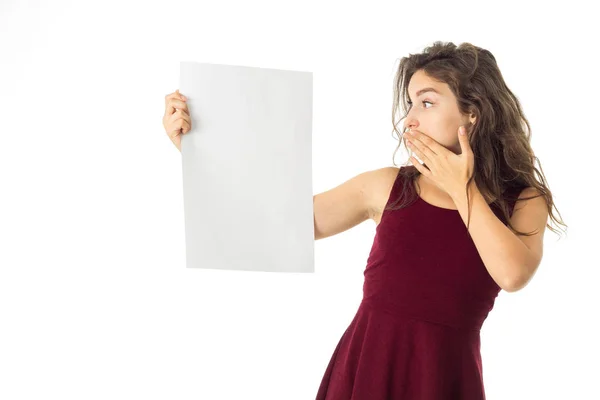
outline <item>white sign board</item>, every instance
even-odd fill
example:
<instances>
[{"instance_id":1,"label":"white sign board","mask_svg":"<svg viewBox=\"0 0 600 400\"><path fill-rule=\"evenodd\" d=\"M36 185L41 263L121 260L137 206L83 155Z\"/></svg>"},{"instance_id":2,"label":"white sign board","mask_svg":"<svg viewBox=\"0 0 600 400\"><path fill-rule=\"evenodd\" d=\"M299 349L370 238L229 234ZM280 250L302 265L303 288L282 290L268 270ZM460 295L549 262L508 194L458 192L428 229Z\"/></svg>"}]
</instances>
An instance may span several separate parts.
<instances>
[{"instance_id":1,"label":"white sign board","mask_svg":"<svg viewBox=\"0 0 600 400\"><path fill-rule=\"evenodd\" d=\"M312 176L312 72L295 71L193 62L181 62L179 92L186 96L191 118L192 130L181 137L186 253L187 268L198 268L276 272L314 272L314 230Z\"/></svg>"}]
</instances>

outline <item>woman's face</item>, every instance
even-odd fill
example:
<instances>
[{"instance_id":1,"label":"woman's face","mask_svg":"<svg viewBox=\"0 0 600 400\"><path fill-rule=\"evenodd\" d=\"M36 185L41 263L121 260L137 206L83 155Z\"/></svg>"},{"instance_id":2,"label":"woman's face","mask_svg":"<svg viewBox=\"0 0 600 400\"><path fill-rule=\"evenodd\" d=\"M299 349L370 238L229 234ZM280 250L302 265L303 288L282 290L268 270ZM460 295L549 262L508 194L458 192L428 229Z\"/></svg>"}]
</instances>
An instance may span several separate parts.
<instances>
[{"instance_id":1,"label":"woman's face","mask_svg":"<svg viewBox=\"0 0 600 400\"><path fill-rule=\"evenodd\" d=\"M460 114L456 98L446 83L436 81L426 75L422 70L418 70L412 76L409 82L408 89L409 100L413 103L409 105L409 110L405 122L404 128L415 129L422 132L456 154L460 154L461 150L458 138L458 129L462 124L469 130L469 123L475 123L475 117Z\"/></svg>"}]
</instances>

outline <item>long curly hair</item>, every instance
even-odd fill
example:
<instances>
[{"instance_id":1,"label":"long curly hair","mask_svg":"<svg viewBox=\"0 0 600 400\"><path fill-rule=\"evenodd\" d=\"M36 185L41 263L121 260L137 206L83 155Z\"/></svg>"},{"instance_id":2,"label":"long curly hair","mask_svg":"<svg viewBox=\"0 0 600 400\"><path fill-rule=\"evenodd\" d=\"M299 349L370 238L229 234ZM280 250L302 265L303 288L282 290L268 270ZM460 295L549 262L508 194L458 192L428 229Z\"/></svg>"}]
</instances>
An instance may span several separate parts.
<instances>
[{"instance_id":1,"label":"long curly hair","mask_svg":"<svg viewBox=\"0 0 600 400\"><path fill-rule=\"evenodd\" d=\"M515 234L529 236L537 232L528 233L517 231L510 222L509 203L517 200L520 192L519 188L533 187L541 194L531 197L526 197L521 200L544 196L546 201L550 218L558 224L566 226L561 218L557 219L552 210L555 206L540 164L530 145L531 131L530 125L522 110L520 102L506 84L491 51L464 42L458 46L451 42L436 41L422 52L402 58L395 76L392 115L393 132L400 141L393 155L393 159L402 142L397 126L408 115L408 85L412 76L416 71L421 70L433 79L446 83L455 96L461 113L466 114L472 113L476 118L475 123L466 127L469 140L475 159L475 169L465 189L470 210L469 192L467 188L473 180L481 192L496 199L493 203L501 212L507 225ZM403 208L415 200L414 181L421 173L411 164L411 168L400 168L399 174L404 175L402 193L413 193L413 196L400 196L405 200L396 208L398 202L387 205L386 210ZM400 101L405 115L396 122L395 118ZM547 224L549 230L558 233L551 225ZM539 171L533 164L538 161ZM513 197L507 193L517 193ZM467 229L470 221L469 213Z\"/></svg>"}]
</instances>

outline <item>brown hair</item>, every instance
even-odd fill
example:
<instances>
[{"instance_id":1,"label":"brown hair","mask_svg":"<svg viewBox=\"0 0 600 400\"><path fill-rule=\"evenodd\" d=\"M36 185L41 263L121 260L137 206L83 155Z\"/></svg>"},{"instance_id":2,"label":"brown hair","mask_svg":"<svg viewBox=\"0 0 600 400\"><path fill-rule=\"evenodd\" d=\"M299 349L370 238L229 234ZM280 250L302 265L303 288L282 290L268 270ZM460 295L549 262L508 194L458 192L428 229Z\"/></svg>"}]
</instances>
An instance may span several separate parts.
<instances>
[{"instance_id":1,"label":"brown hair","mask_svg":"<svg viewBox=\"0 0 600 400\"><path fill-rule=\"evenodd\" d=\"M418 54L410 54L400 60L394 83L394 101L392 112L393 133L397 134L399 142L392 158L402 143L397 126L401 120L405 119L408 112L408 85L412 76L416 71L421 70L433 79L446 83L456 97L459 110L464 114L472 113L476 118L475 124L466 126L469 140L475 159L475 169L465 188L469 205L469 194L467 188L473 180L482 193L486 193L496 199L493 204L500 210L509 228L518 235L530 236L535 233L518 232L510 223L508 203L517 201L521 189L532 186L542 194L520 200L544 196L551 220L566 227L562 219L558 220L551 211L554 206L552 194L545 182L545 175L533 165L535 161L539 162L530 145L531 128L518 99L508 87L491 52L468 43L463 43L458 46L451 42L436 41ZM403 208L415 199L413 181L422 173L410 164L411 168L400 168L399 172L404 178L401 193L413 193L413 196L400 196L406 199L397 209ZM401 97L404 115L397 123L394 119ZM556 229L547 224L548 228L556 233ZM394 209L394 203L385 209ZM507 193L515 193L514 198ZM539 183L534 174L539 177Z\"/></svg>"}]
</instances>

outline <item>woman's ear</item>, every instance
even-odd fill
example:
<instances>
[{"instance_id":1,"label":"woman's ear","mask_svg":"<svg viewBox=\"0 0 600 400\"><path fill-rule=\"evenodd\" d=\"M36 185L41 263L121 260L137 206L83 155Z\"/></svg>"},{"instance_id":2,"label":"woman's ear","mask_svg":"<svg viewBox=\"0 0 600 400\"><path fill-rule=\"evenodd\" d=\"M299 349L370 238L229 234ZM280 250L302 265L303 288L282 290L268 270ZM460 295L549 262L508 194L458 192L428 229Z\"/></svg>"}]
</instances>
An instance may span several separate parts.
<instances>
[{"instance_id":1,"label":"woman's ear","mask_svg":"<svg viewBox=\"0 0 600 400\"><path fill-rule=\"evenodd\" d=\"M470 122L470 125L474 125L476 121L477 117L472 114L471 113L469 118Z\"/></svg>"}]
</instances>

